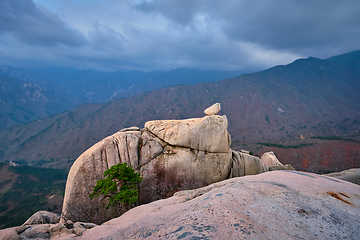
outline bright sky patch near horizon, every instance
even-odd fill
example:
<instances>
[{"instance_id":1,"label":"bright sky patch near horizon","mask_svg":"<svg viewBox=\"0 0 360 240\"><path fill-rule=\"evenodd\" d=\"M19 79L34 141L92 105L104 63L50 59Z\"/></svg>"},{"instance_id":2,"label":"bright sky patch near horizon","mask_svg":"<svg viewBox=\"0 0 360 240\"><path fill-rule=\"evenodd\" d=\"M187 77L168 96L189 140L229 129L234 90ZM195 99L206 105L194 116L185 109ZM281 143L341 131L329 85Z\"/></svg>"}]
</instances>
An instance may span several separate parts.
<instances>
[{"instance_id":1,"label":"bright sky patch near horizon","mask_svg":"<svg viewBox=\"0 0 360 240\"><path fill-rule=\"evenodd\" d=\"M320 58L325 58L360 49L360 1L356 0L339 1L335 0L300 1L294 0L261 0L255 1L229 0L225 1L213 0L0 0L0 65L5 65L23 68L38 69L49 67L74 67L80 69L92 69L108 71L129 70L168 70L181 67L220 70L260 70L281 64L287 64L299 58L312 56Z\"/></svg>"}]
</instances>

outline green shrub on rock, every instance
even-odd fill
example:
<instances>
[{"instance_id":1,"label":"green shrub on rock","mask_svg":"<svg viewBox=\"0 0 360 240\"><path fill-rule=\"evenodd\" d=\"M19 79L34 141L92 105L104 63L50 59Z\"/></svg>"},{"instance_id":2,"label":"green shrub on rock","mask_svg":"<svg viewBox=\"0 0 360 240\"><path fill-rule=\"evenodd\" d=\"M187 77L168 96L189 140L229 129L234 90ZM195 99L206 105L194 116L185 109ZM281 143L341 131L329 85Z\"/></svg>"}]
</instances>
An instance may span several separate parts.
<instances>
[{"instance_id":1,"label":"green shrub on rock","mask_svg":"<svg viewBox=\"0 0 360 240\"><path fill-rule=\"evenodd\" d=\"M138 201L138 195L139 197L137 186L142 181L142 177L140 177L140 173L135 173L135 170L129 167L128 168L126 163L120 163L113 166L109 169L104 172L104 179L98 180L96 186L94 186L93 192L89 195L91 199L98 196L102 195L104 199L108 199L108 203L105 207L108 209L117 203L124 203L128 207Z\"/></svg>"}]
</instances>

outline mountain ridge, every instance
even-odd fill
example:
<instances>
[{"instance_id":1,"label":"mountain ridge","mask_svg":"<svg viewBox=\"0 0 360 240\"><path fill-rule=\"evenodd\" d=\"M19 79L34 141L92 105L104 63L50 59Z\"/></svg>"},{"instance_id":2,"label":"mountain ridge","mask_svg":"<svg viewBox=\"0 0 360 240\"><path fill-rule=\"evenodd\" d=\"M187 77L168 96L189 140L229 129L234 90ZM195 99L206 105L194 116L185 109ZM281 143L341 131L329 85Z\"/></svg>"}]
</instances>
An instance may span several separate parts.
<instances>
[{"instance_id":1,"label":"mountain ridge","mask_svg":"<svg viewBox=\"0 0 360 240\"><path fill-rule=\"evenodd\" d=\"M69 101L58 95L52 91L33 83L1 75L0 76L0 126L4 128L19 124L22 124L33 121L37 119L53 115L74 107L74 105Z\"/></svg>"},{"instance_id":2,"label":"mountain ridge","mask_svg":"<svg viewBox=\"0 0 360 240\"><path fill-rule=\"evenodd\" d=\"M46 108L45 104L40 101L32 103L35 107L30 105L25 108L30 110L29 114L15 108L23 106L20 103L12 107L5 107L0 105L0 114L12 114L12 122L4 115L0 115L0 129L6 128L11 126L30 122L39 118L53 115L73 108L84 103L97 103L108 102L126 97L130 97L146 91L150 91L164 87L179 84L194 84L201 81L206 82L221 80L225 78L237 76L240 72L238 71L216 71L185 68L174 69L167 72L156 71L147 73L141 71L119 72L105 72L93 70L79 70L68 68L50 68L42 70L29 70L4 66L0 66L0 73L6 78L10 77L12 81L7 81L8 85L17 82L23 82L41 88L43 92L50 92L55 101L60 106L51 108L47 113L41 112L41 108ZM18 85L14 90L21 94L11 94L19 99L26 99L26 92L23 85ZM2 92L2 101L9 101L10 98L6 92Z\"/></svg>"},{"instance_id":3,"label":"mountain ridge","mask_svg":"<svg viewBox=\"0 0 360 240\"><path fill-rule=\"evenodd\" d=\"M360 153L359 142L360 116L359 75L356 67L350 67L353 71L348 73L348 67L342 67L330 61L313 58L297 60L285 66L277 66L260 72L241 75L237 77L220 81L193 85L179 85L142 93L133 97L121 99L100 105L93 104L89 110L86 105L47 119L49 126L42 130L39 124L35 122L28 126L19 126L0 131L0 141L5 143L0 149L3 161L7 160L28 162L35 165L40 160L47 166L68 167L85 150L102 139L125 127L137 126L142 127L146 121L160 119L178 119L204 116L202 110L218 101L223 105L220 114L228 115L229 129L234 149L247 148L258 155L270 147L257 143L271 143L283 146L299 145L303 147L285 149L274 147L280 154L279 159L303 170L320 171L337 171L360 166L356 158ZM339 140L331 140L341 142L336 150L342 154L330 156L319 156L314 152L308 150L321 145L324 153L330 147L335 147L329 139L313 138L335 136L345 139L352 133L352 148L348 149L347 141ZM38 133L29 134L27 128L41 129ZM24 135L21 140L14 135L17 131ZM347 159L344 165L339 164L340 158ZM291 157L300 154L294 163ZM329 158L330 163L325 164L324 158ZM305 160L310 162L305 164Z\"/></svg>"}]
</instances>

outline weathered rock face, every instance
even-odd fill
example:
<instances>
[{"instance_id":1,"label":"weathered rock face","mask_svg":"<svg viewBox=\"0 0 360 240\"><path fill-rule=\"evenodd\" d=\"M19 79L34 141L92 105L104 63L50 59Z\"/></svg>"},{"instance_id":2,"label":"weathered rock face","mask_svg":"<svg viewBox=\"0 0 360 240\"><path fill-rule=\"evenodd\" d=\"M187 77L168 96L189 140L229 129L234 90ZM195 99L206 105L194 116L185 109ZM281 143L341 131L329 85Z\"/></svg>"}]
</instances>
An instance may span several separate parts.
<instances>
[{"instance_id":1,"label":"weathered rock face","mask_svg":"<svg viewBox=\"0 0 360 240\"><path fill-rule=\"evenodd\" d=\"M140 143L141 130L133 131L120 131L102 140L83 153L74 163L69 172L65 191L62 223L66 219L71 219L75 221L79 220L99 223L106 219L110 219L112 216L116 215L115 210L105 211L103 208L106 204L99 198L90 201L89 195L92 191L98 180L103 179L103 173L112 166L116 164L126 162L128 166L138 170L139 164L139 154L138 150ZM123 211L118 212L120 215ZM150 157L152 152L150 150Z\"/></svg>"},{"instance_id":2,"label":"weathered rock face","mask_svg":"<svg viewBox=\"0 0 360 240\"><path fill-rule=\"evenodd\" d=\"M256 175L230 179L200 189L178 192L172 197L134 208L117 218L86 231L78 239L211 239L334 239L357 239L360 235L360 186L345 181L310 173L291 171L274 171Z\"/></svg>"},{"instance_id":3,"label":"weathered rock face","mask_svg":"<svg viewBox=\"0 0 360 240\"><path fill-rule=\"evenodd\" d=\"M260 158L244 153L231 150L231 139L227 130L228 124L226 116L211 115L200 118L181 120L159 120L146 122L144 129L133 127L121 130L96 144L81 155L75 162L69 172L65 193L63 209L63 222L68 219L91 222L100 223L124 212L126 209L120 209L107 211L103 209L106 203L99 198L90 201L89 195L98 180L103 178L103 172L115 164L126 162L126 164L142 174L143 180L140 186L140 192L139 199L140 203L147 203L159 199L168 197L179 190L199 188L228 178L261 173L270 169L265 166Z\"/></svg>"},{"instance_id":4,"label":"weathered rock face","mask_svg":"<svg viewBox=\"0 0 360 240\"><path fill-rule=\"evenodd\" d=\"M170 146L169 145L164 148L164 152L159 156L140 168L143 178L141 185L140 198L140 202L148 202L163 198L169 197L175 192L182 189L191 189L200 187L229 178L230 174L230 168L232 152L222 153L210 153L187 148L182 148Z\"/></svg>"},{"instance_id":5,"label":"weathered rock face","mask_svg":"<svg viewBox=\"0 0 360 240\"><path fill-rule=\"evenodd\" d=\"M196 150L214 153L226 153L230 151L231 139L229 134L227 131L228 124L226 116L211 115L207 117L182 120L162 120L150 121L145 123L145 129L147 130L164 141L169 145L194 149Z\"/></svg>"},{"instance_id":6,"label":"weathered rock face","mask_svg":"<svg viewBox=\"0 0 360 240\"><path fill-rule=\"evenodd\" d=\"M0 239L5 240L11 240L32 239L36 240L43 239L58 239L60 238L65 239L69 239L77 236L81 236L85 231L92 228L96 226L95 224L89 223L75 222L77 223L63 223L51 224L45 223L47 224L41 224L23 225L19 227L8 228L4 230L0 230Z\"/></svg>"},{"instance_id":7,"label":"weathered rock face","mask_svg":"<svg viewBox=\"0 0 360 240\"><path fill-rule=\"evenodd\" d=\"M23 226L27 225L44 224L54 224L59 222L60 220L60 215L51 212L45 211L39 211L32 215L23 225Z\"/></svg>"}]
</instances>

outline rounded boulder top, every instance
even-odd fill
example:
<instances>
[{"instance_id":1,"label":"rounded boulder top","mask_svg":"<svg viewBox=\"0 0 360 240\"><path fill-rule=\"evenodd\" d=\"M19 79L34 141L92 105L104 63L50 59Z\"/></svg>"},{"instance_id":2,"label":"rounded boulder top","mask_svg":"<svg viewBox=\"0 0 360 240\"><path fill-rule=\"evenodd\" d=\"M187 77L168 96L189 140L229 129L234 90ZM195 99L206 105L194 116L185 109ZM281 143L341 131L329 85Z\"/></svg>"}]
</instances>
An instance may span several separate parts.
<instances>
[{"instance_id":1,"label":"rounded boulder top","mask_svg":"<svg viewBox=\"0 0 360 240\"><path fill-rule=\"evenodd\" d=\"M204 113L208 116L215 115L221 110L221 106L220 103L216 103L214 104L208 108L204 110Z\"/></svg>"}]
</instances>

